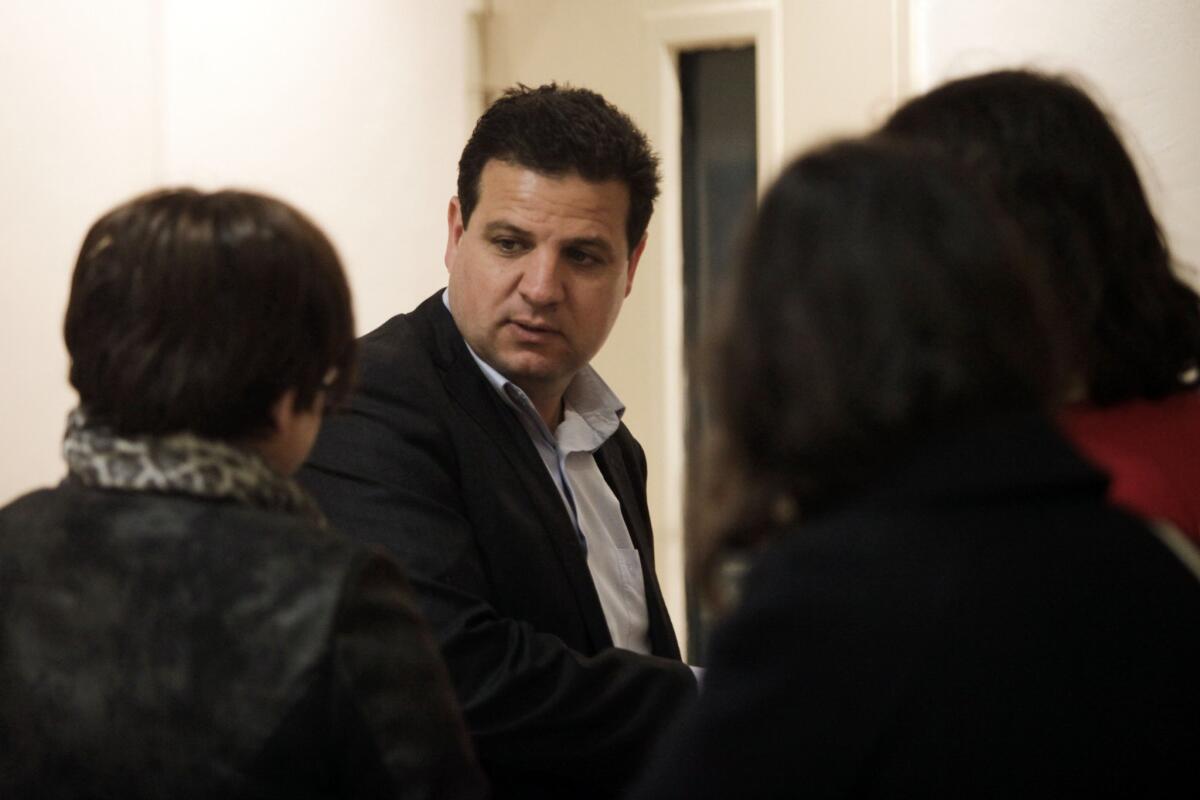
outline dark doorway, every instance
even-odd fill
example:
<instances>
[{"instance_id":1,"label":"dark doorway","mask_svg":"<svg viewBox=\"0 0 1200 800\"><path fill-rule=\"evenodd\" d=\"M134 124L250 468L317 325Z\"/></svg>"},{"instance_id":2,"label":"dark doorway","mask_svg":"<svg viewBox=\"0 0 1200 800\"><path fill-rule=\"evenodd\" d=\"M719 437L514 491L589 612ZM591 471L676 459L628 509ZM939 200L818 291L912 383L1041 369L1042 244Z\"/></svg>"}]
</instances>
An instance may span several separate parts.
<instances>
[{"instance_id":1,"label":"dark doorway","mask_svg":"<svg viewBox=\"0 0 1200 800\"><path fill-rule=\"evenodd\" d=\"M684 344L690 355L705 338L712 323L712 312L718 301L741 228L754 206L757 190L755 49L750 47L688 51L678 56L682 107L682 189L684 312ZM689 663L704 664L710 624L693 586L687 585ZM706 430L708 413L696 381L689 381L686 445L689 462L694 463Z\"/></svg>"}]
</instances>

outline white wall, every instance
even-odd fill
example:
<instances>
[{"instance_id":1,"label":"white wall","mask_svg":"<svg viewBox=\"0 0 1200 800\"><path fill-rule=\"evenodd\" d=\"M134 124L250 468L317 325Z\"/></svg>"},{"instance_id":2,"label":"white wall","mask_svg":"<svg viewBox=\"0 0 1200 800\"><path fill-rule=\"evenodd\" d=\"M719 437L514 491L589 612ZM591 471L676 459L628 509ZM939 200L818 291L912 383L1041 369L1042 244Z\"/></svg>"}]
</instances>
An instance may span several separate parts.
<instances>
[{"instance_id":1,"label":"white wall","mask_svg":"<svg viewBox=\"0 0 1200 800\"><path fill-rule=\"evenodd\" d=\"M1200 2L1188 0L910 0L912 88L919 91L951 77L1001 66L1030 66L1077 75L1114 118L1138 165L1155 209L1179 258L1200 267ZM1200 285L1193 270L1185 275Z\"/></svg>"},{"instance_id":2,"label":"white wall","mask_svg":"<svg viewBox=\"0 0 1200 800\"><path fill-rule=\"evenodd\" d=\"M162 73L166 89L162 118L166 180L214 188L231 184L274 192L310 213L332 237L350 273L360 331L370 330L394 314L411 308L444 283L445 211L454 189L458 154L474 120L466 117L466 16L463 2L414 0L203 0L166 0Z\"/></svg>"},{"instance_id":3,"label":"white wall","mask_svg":"<svg viewBox=\"0 0 1200 800\"><path fill-rule=\"evenodd\" d=\"M63 473L58 450L67 411L75 400L66 380L67 362L60 329L74 260L85 229L107 206L158 181L157 83L154 46L158 4L153 0L115 0L101 4L54 0L20 0L0 3L0 270L5 282L0 298L0 375L4 375L0 411L0 503L25 490L58 479Z\"/></svg>"},{"instance_id":4,"label":"white wall","mask_svg":"<svg viewBox=\"0 0 1200 800\"><path fill-rule=\"evenodd\" d=\"M0 425L0 503L64 474L57 448L74 393L68 388L61 325L76 250L89 223L114 204L157 185L191 183L207 190L232 185L274 193L304 209L329 233L342 254L355 295L360 332L368 330L398 311L406 310L442 284L445 206L453 192L458 152L474 118L469 113L466 2L458 0L356 0L344 4L319 0L107 0L102 4L63 0L6 0L0 7L0 263L7 285L0 304L0 371L6 378Z\"/></svg>"}]
</instances>

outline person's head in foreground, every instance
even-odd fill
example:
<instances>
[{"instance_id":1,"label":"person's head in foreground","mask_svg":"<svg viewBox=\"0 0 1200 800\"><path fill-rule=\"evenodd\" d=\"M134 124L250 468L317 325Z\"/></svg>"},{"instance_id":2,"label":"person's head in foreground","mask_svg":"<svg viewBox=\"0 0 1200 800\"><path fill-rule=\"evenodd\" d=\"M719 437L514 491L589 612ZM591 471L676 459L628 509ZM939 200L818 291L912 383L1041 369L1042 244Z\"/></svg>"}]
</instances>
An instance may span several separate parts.
<instances>
[{"instance_id":1,"label":"person's head in foreground","mask_svg":"<svg viewBox=\"0 0 1200 800\"><path fill-rule=\"evenodd\" d=\"M900 106L883 127L890 134L929 143L969 168L994 191L1035 252L1053 290L1057 315L1068 336L1074 398L1102 406L1140 398L1156 399L1195 385L1200 357L1200 298L1174 274L1169 249L1151 210L1137 170L1108 117L1087 94L1067 77L1010 69L953 80Z\"/></svg>"},{"instance_id":2,"label":"person's head in foreground","mask_svg":"<svg viewBox=\"0 0 1200 800\"><path fill-rule=\"evenodd\" d=\"M527 393L539 412L554 423L563 391L603 345L632 286L658 190L657 162L645 137L627 116L593 91L550 84L536 88L520 87L508 91L481 116L461 156L456 195L448 209L449 232L445 261L449 274L449 303L455 322L473 352Z\"/></svg>"},{"instance_id":3,"label":"person's head in foreground","mask_svg":"<svg viewBox=\"0 0 1200 800\"><path fill-rule=\"evenodd\" d=\"M841 143L810 152L787 168L764 197L736 271L707 368L715 420L716 469L701 508L705 569L713 566L723 550L759 541L779 520L810 517L848 498L895 465L908 449L935 433L1000 414L1041 411L1059 396L1059 351L1047 321L1046 293L1012 229L985 193L973 190L963 172L927 149L882 138Z\"/></svg>"},{"instance_id":4,"label":"person's head in foreground","mask_svg":"<svg viewBox=\"0 0 1200 800\"><path fill-rule=\"evenodd\" d=\"M104 480L118 473L114 467L88 468L87 458L119 458L120 450L95 451L113 437L172 441L185 448L201 442L218 443L257 455L279 475L288 476L299 467L312 444L326 406L342 399L351 383L355 342L349 290L337 255L325 235L300 212L276 199L239 191L207 193L184 189L157 192L129 201L96 221L85 238L74 274L64 333L71 361L70 379L81 401L66 443L71 465L83 477Z\"/></svg>"}]
</instances>

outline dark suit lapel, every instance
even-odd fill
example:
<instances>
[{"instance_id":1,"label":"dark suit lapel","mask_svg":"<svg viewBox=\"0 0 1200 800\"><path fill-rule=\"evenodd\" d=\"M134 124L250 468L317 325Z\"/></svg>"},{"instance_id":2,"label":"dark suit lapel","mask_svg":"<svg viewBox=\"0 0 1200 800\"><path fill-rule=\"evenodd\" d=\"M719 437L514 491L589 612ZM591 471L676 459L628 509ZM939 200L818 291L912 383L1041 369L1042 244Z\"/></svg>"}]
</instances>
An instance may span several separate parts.
<instances>
[{"instance_id":1,"label":"dark suit lapel","mask_svg":"<svg viewBox=\"0 0 1200 800\"><path fill-rule=\"evenodd\" d=\"M576 603L596 651L613 645L603 612L586 560L586 556L558 491L533 443L512 410L502 400L475 363L439 293L425 302L416 312L426 317L434 331L436 360L448 393L467 415L473 419L512 466L512 473L530 496L532 508L536 511L574 590Z\"/></svg>"},{"instance_id":2,"label":"dark suit lapel","mask_svg":"<svg viewBox=\"0 0 1200 800\"><path fill-rule=\"evenodd\" d=\"M639 493L626 467L615 433L596 453L596 461L606 481L618 498L626 525L634 545L640 553L648 614L650 644L654 655L680 659L678 643L655 572L652 536L645 518L639 511Z\"/></svg>"}]
</instances>

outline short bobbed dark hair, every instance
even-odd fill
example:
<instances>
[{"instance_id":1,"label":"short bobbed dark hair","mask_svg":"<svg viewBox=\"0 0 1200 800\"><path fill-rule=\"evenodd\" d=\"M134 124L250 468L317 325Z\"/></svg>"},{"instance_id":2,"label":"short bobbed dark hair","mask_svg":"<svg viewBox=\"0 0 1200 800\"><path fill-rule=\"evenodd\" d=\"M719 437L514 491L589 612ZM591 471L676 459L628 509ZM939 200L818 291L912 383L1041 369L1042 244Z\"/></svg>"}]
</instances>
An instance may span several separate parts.
<instances>
[{"instance_id":1,"label":"short bobbed dark hair","mask_svg":"<svg viewBox=\"0 0 1200 800\"><path fill-rule=\"evenodd\" d=\"M295 390L297 409L310 410L323 389L326 401L335 404L345 396L351 383L355 345L350 291L335 249L320 229L300 212L277 199L241 191L202 192L182 189L159 191L133 199L102 216L86 234L75 269L65 323L65 341L71 358L70 379L90 420L126 435L189 432L209 438L229 440L264 435L272 430L271 408L286 391ZM331 369L338 370L330 386L323 385Z\"/></svg>"},{"instance_id":2,"label":"short bobbed dark hair","mask_svg":"<svg viewBox=\"0 0 1200 800\"><path fill-rule=\"evenodd\" d=\"M527 168L551 177L574 173L591 182L615 180L628 186L630 203L626 223L627 248L632 252L645 234L659 190L658 160L644 135L628 116L591 90L551 84L532 88L522 85L507 90L478 120L460 158L457 189L464 227L468 224L479 198L481 174L488 161L495 160Z\"/></svg>"},{"instance_id":3,"label":"short bobbed dark hair","mask_svg":"<svg viewBox=\"0 0 1200 800\"><path fill-rule=\"evenodd\" d=\"M1174 274L1168 247L1150 208L1134 164L1109 120L1088 94L1065 77L1024 70L1004 70L951 81L902 105L883 126L886 132L931 143L969 167L994 190L1046 267L1060 320L1070 340L1071 366L1089 401L1102 406L1139 398L1158 398L1193 385L1200 356L1200 301L1194 291Z\"/></svg>"},{"instance_id":4,"label":"short bobbed dark hair","mask_svg":"<svg viewBox=\"0 0 1200 800\"><path fill-rule=\"evenodd\" d=\"M1046 412L1063 392L1058 347L1047 320L1045 293L1021 250L1020 241L986 193L977 192L955 164L925 149L876 137L835 143L807 153L788 166L766 194L752 224L705 363L704 379L713 411L715 435L692 510L691 530L699 537L692 566L707 587L724 556L763 541L787 518L809 519L866 487L922 440L998 416Z\"/></svg>"}]
</instances>

